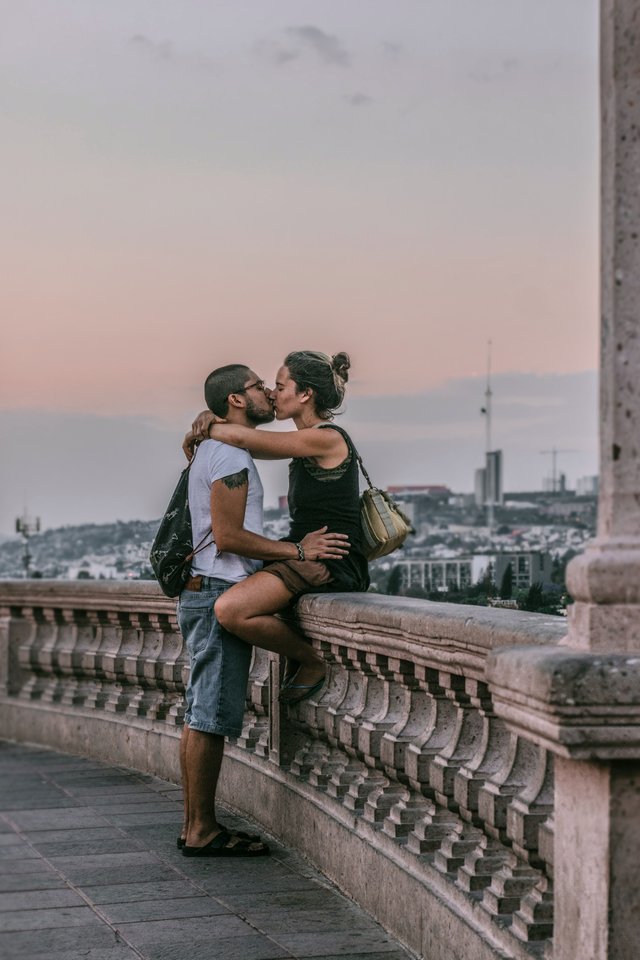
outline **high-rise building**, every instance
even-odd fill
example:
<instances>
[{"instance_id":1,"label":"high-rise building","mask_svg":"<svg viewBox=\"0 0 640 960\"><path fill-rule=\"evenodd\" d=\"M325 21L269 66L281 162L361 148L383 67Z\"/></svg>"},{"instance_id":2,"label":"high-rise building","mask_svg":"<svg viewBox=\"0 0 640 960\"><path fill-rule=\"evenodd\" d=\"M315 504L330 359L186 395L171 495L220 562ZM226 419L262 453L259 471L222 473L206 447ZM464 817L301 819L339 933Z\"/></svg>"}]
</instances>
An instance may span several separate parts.
<instances>
[{"instance_id":1,"label":"high-rise building","mask_svg":"<svg viewBox=\"0 0 640 960\"><path fill-rule=\"evenodd\" d=\"M502 459L502 450L487 451L486 458L486 502L496 505L501 505L503 502Z\"/></svg>"},{"instance_id":2,"label":"high-rise building","mask_svg":"<svg viewBox=\"0 0 640 960\"><path fill-rule=\"evenodd\" d=\"M475 470L474 479L474 494L476 506L483 508L486 502L487 485L486 478L487 476L485 468L479 468Z\"/></svg>"}]
</instances>

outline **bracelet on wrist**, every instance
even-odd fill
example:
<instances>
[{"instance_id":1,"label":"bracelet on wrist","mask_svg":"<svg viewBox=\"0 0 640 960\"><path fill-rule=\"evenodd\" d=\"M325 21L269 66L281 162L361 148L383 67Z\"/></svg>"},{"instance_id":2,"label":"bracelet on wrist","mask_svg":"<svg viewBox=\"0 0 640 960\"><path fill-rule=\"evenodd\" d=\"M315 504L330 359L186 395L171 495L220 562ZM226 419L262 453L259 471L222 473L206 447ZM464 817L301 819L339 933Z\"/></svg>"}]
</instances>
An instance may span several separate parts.
<instances>
[{"instance_id":1,"label":"bracelet on wrist","mask_svg":"<svg viewBox=\"0 0 640 960\"><path fill-rule=\"evenodd\" d=\"M298 554L298 558L301 562L305 560L305 554L304 549L301 543L299 542L295 543L295 545L297 549Z\"/></svg>"}]
</instances>

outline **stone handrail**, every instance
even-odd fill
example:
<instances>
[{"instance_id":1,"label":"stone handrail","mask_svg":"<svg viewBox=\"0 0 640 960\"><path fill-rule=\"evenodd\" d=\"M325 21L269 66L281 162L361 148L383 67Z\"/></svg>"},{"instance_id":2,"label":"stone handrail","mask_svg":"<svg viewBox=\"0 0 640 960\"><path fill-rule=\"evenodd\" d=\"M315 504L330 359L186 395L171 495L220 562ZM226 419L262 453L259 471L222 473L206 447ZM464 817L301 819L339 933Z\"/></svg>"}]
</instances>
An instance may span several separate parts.
<instances>
[{"instance_id":1,"label":"stone handrail","mask_svg":"<svg viewBox=\"0 0 640 960\"><path fill-rule=\"evenodd\" d=\"M362 594L305 596L296 610L301 627L329 664L331 678L319 696L288 708L279 704L279 658L255 650L249 684L243 733L226 754L221 798L298 848L416 952L437 959L454 955L483 958L537 956L552 932L553 762L543 743L509 727L495 712L486 674L488 659L503 647L556 645L566 632L563 620L539 615ZM182 694L189 665L175 619L175 607L152 582L121 583L44 581L0 582L0 736L34 742L133 766L175 780L179 778L177 742L183 717Z\"/></svg>"}]
</instances>

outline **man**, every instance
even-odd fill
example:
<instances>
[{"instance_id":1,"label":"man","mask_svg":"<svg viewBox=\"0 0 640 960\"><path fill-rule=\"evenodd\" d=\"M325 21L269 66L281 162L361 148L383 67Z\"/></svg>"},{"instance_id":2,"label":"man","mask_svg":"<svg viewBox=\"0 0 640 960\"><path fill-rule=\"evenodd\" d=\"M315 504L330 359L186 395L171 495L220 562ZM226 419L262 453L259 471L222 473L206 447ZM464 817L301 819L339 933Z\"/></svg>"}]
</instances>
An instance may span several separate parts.
<instances>
[{"instance_id":1,"label":"man","mask_svg":"<svg viewBox=\"0 0 640 960\"><path fill-rule=\"evenodd\" d=\"M185 816L182 851L184 856L263 856L270 850L258 837L229 833L216 821L215 798L226 737L236 737L241 732L252 647L225 631L216 620L213 603L228 588L258 570L264 560L279 560L299 557L298 545L263 537L263 487L249 452L214 440L205 440L199 445L189 473L189 500L194 544L208 544L192 557L191 574L179 599L178 622L188 648L191 669L185 697L187 706L180 754L185 803ZM253 428L274 419L273 403L263 381L246 365L234 364L215 369L205 381L206 405L215 415L233 423ZM303 552L311 559L341 553L343 535L326 533L326 528L304 537Z\"/></svg>"}]
</instances>

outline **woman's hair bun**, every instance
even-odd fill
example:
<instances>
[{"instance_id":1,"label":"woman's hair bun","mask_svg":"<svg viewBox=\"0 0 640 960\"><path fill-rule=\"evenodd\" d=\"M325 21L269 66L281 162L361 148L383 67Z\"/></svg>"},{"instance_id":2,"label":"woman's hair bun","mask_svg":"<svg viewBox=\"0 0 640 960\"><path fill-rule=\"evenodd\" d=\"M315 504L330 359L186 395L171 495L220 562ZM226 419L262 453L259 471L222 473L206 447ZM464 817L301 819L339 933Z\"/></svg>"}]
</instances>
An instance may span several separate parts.
<instances>
[{"instance_id":1,"label":"woman's hair bun","mask_svg":"<svg viewBox=\"0 0 640 960\"><path fill-rule=\"evenodd\" d=\"M350 365L350 358L348 354L344 352L339 352L331 358L331 365L333 370L344 382L348 381Z\"/></svg>"}]
</instances>

